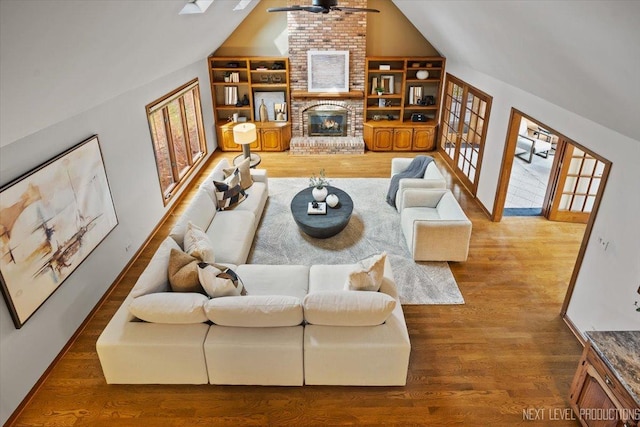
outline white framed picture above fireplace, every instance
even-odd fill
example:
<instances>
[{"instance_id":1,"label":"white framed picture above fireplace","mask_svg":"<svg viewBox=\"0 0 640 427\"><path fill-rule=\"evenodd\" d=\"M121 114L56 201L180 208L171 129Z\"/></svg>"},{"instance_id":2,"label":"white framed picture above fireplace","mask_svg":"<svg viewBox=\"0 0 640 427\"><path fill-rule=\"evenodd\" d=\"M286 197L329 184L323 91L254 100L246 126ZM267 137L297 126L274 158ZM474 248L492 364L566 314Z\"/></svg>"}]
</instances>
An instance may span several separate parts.
<instances>
[{"instance_id":1,"label":"white framed picture above fireplace","mask_svg":"<svg viewBox=\"0 0 640 427\"><path fill-rule=\"evenodd\" d=\"M338 51L334 50L320 51L311 50L307 52L308 60L308 92L349 92L349 51Z\"/></svg>"}]
</instances>

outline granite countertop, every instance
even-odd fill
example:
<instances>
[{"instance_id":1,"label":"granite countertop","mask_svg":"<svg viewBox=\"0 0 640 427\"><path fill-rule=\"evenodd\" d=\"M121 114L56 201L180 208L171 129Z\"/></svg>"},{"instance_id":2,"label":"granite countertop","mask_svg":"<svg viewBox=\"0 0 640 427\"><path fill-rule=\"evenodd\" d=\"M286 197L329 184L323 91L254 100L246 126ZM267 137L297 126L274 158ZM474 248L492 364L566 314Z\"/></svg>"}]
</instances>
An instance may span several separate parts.
<instances>
[{"instance_id":1,"label":"granite countertop","mask_svg":"<svg viewBox=\"0 0 640 427\"><path fill-rule=\"evenodd\" d=\"M612 370L634 399L637 404L640 405L640 331L591 331L586 333L594 348L604 361Z\"/></svg>"}]
</instances>

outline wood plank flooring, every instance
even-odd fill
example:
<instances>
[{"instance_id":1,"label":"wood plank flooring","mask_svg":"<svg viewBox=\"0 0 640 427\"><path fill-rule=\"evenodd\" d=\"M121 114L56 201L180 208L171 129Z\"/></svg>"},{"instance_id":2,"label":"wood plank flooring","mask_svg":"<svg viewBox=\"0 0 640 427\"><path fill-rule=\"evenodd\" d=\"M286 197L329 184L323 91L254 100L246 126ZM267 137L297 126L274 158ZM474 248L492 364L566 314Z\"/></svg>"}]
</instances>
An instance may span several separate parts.
<instances>
[{"instance_id":1,"label":"wood plank flooring","mask_svg":"<svg viewBox=\"0 0 640 427\"><path fill-rule=\"evenodd\" d=\"M95 350L95 342L105 325L121 303L150 258L194 193L194 185L152 240L59 361L12 425L18 426L100 426L293 425L375 425L578 426L578 421L562 419L569 404L567 396L582 348L559 314L584 231L584 225L553 223L537 217L505 217L501 223L492 223L436 154L438 164L473 224L469 260L463 263L449 263L467 304L451 306L404 306L412 347L407 387L335 387L319 386L287 387L127 385L106 385ZM391 157L402 156L398 153L368 153L361 155L295 157L285 153L263 153L260 168L267 169L270 177L307 177L325 167L328 177L389 177ZM233 158L237 153L217 153L200 174L203 178L221 157ZM527 410L533 419L525 419Z\"/></svg>"}]
</instances>

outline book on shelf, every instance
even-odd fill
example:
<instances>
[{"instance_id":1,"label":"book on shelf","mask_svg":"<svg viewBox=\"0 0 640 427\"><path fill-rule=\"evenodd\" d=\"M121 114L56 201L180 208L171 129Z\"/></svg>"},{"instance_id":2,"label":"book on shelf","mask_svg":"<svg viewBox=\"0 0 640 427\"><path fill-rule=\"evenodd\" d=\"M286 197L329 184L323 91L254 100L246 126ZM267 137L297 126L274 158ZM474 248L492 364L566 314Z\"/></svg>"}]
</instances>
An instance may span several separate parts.
<instances>
[{"instance_id":1,"label":"book on shelf","mask_svg":"<svg viewBox=\"0 0 640 427\"><path fill-rule=\"evenodd\" d=\"M238 90L237 86L225 86L225 105L236 105L238 101Z\"/></svg>"}]
</instances>

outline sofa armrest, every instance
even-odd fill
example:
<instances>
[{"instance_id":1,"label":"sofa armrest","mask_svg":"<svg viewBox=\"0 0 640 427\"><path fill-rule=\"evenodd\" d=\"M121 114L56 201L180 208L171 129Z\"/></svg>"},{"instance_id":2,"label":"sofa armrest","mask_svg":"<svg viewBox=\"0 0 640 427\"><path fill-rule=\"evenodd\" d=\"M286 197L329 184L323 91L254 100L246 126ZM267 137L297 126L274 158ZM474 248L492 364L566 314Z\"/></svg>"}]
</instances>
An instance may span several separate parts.
<instances>
[{"instance_id":1,"label":"sofa armrest","mask_svg":"<svg viewBox=\"0 0 640 427\"><path fill-rule=\"evenodd\" d=\"M413 159L411 158L394 158L392 159L391 168L391 176L392 176L403 171L407 169L407 168Z\"/></svg>"},{"instance_id":2,"label":"sofa armrest","mask_svg":"<svg viewBox=\"0 0 640 427\"><path fill-rule=\"evenodd\" d=\"M442 197L440 201L437 205L437 210L440 217L447 220L454 221L461 221L470 222L468 218L453 195L449 190Z\"/></svg>"},{"instance_id":3,"label":"sofa armrest","mask_svg":"<svg viewBox=\"0 0 640 427\"><path fill-rule=\"evenodd\" d=\"M252 178L254 182L259 182L264 183L266 187L267 193L268 195L268 177L267 170L265 169L251 169L250 172Z\"/></svg>"},{"instance_id":4,"label":"sofa armrest","mask_svg":"<svg viewBox=\"0 0 640 427\"><path fill-rule=\"evenodd\" d=\"M409 183L410 186L401 189L396 200L399 205L397 210L401 213L403 209L414 207L423 207L436 208L442 197L449 192L448 190L431 188L419 185L418 183ZM416 181L425 181L420 179Z\"/></svg>"}]
</instances>

